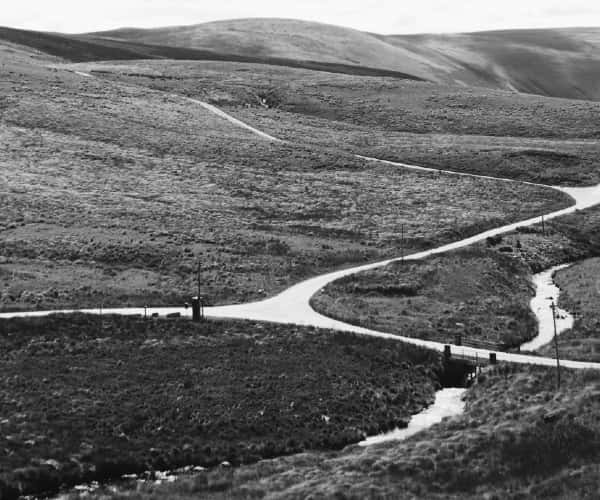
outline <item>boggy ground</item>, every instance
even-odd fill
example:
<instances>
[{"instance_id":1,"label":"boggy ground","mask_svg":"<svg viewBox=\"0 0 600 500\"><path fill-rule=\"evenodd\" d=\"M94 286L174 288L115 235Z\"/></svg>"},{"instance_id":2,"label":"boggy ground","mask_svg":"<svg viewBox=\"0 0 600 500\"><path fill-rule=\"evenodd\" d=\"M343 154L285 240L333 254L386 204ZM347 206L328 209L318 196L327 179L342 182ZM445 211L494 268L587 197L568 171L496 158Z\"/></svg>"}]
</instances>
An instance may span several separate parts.
<instances>
[{"instance_id":1,"label":"boggy ground","mask_svg":"<svg viewBox=\"0 0 600 500\"><path fill-rule=\"evenodd\" d=\"M308 453L266 461L232 470L215 470L188 477L171 484L158 485L147 483L134 490L100 492L91 496L99 498L157 499L166 497L175 499L210 498L218 499L267 498L421 498L425 499L536 498L592 499L596 497L600 486L600 424L597 416L600 409L600 373L589 371L563 371L562 386L557 391L553 369L504 365L487 372L466 394L466 414L445 421L402 442L392 442L365 449L355 447L330 455Z\"/></svg>"},{"instance_id":2,"label":"boggy ground","mask_svg":"<svg viewBox=\"0 0 600 500\"><path fill-rule=\"evenodd\" d=\"M559 271L555 276L555 281L561 289L558 306L575 314L575 322L573 328L562 334L559 339L559 351L562 356L567 356L572 359L596 361L600 360L600 309L599 305L600 291L600 258L593 258L576 263L572 267ZM554 346L550 345L539 350L546 355L554 356Z\"/></svg>"},{"instance_id":3,"label":"boggy ground","mask_svg":"<svg viewBox=\"0 0 600 500\"><path fill-rule=\"evenodd\" d=\"M270 143L216 116L181 97L139 86L78 75L55 66L57 61L5 47L0 50L0 62L7 77L0 82L0 203L0 307L1 311L81 307L182 304L196 291L196 265L202 264L202 292L212 304L244 302L273 294L303 279L338 268L398 255L401 225L405 224L407 251L427 248L468 236L488 228L565 206L569 200L559 193L531 186L413 173L391 166L364 162L335 149Z\"/></svg>"},{"instance_id":4,"label":"boggy ground","mask_svg":"<svg viewBox=\"0 0 600 500\"><path fill-rule=\"evenodd\" d=\"M252 64L207 62L132 61L116 63L94 63L74 66L100 77L199 98L214 103L261 129L288 140L322 146L336 145L357 154L433 167L552 184L597 184L600 180L600 171L596 160L600 152L599 135L600 104L483 89L446 86L387 78L362 77Z\"/></svg>"},{"instance_id":5,"label":"boggy ground","mask_svg":"<svg viewBox=\"0 0 600 500\"><path fill-rule=\"evenodd\" d=\"M402 335L456 343L459 335L464 344L507 350L516 347L535 336L537 325L529 304L534 292L530 279L532 273L537 273L556 265L600 255L600 208L592 208L530 227L525 227L507 235L482 242L465 249L415 262L393 263L385 267L344 278L329 285L313 297L311 304L320 312L353 324ZM584 272L577 266L571 270L558 273L570 284L563 299L565 308L581 314L575 330L561 337L562 355L570 359L597 359L597 305L593 298L597 296L595 272ZM542 354L553 355L549 346L541 350ZM596 260L592 260L586 265L594 267Z\"/></svg>"},{"instance_id":6,"label":"boggy ground","mask_svg":"<svg viewBox=\"0 0 600 500\"><path fill-rule=\"evenodd\" d=\"M338 449L372 435L405 425L411 416L432 403L439 384L441 361L437 353L399 343L313 329L248 322L208 322L197 325L187 320L144 320L140 318L75 316L0 321L0 499L11 498L17 488L22 494L35 494L86 481L118 479L123 474L176 468L187 465L214 466L226 460L234 465L301 451Z\"/></svg>"}]
</instances>

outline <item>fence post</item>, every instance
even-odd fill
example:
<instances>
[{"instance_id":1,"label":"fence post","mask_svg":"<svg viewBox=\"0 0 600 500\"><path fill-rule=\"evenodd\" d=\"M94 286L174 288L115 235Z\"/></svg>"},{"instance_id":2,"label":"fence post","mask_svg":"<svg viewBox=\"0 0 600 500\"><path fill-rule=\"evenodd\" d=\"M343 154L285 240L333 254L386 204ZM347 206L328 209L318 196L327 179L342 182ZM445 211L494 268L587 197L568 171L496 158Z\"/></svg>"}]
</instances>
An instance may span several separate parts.
<instances>
[{"instance_id":1,"label":"fence post","mask_svg":"<svg viewBox=\"0 0 600 500\"><path fill-rule=\"evenodd\" d=\"M199 297L193 297L192 300L192 312L193 318L192 318L194 322L200 322L202 319L201 301Z\"/></svg>"},{"instance_id":2,"label":"fence post","mask_svg":"<svg viewBox=\"0 0 600 500\"><path fill-rule=\"evenodd\" d=\"M451 359L451 346L449 345L445 345L444 348L444 359L447 361Z\"/></svg>"}]
</instances>

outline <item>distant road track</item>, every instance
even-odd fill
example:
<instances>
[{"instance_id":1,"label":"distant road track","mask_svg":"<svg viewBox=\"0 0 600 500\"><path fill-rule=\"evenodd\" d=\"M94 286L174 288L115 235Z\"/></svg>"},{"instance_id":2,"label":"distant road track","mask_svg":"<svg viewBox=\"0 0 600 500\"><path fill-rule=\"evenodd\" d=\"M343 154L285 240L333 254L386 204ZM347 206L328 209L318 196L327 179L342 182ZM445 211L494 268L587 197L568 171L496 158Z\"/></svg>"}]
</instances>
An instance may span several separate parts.
<instances>
[{"instance_id":1,"label":"distant road track","mask_svg":"<svg viewBox=\"0 0 600 500\"><path fill-rule=\"evenodd\" d=\"M275 296L264 300L245 304L205 308L205 313L208 317L224 319L239 319L309 326L355 333L398 341L420 346L441 352L447 344L380 332L338 321L316 312L309 304L313 295L332 282L343 277L385 266L402 258L395 258L371 264L363 265L314 277L297 284ZM539 216L483 232L462 240L425 251L405 256L404 260L419 260L468 246L491 237L514 231L519 227L531 226L541 222ZM590 187L572 188L534 184L568 194L574 201L573 206L544 215L545 220L549 220L600 204L600 185ZM186 98L228 121L253 133L266 140L278 142L284 142L249 125L231 116L214 106L191 98ZM459 172L426 168L356 155L357 157L367 161L386 163L400 167L425 171L507 182L523 183L513 179L499 178ZM497 359L506 362L550 366L555 364L555 359L529 355L497 352ZM67 310L6 313L0 314L0 318L31 317L38 317L56 313L70 313L79 312L91 314L102 313L97 308L84 310ZM451 345L452 352L471 358L485 359L489 357L491 350L462 346ZM563 366L576 369L600 369L600 363L565 360L560 360ZM162 315L179 312L183 316L191 316L191 312L182 307L148 308L148 314L157 313ZM103 309L103 314L136 315L144 314L144 308Z\"/></svg>"},{"instance_id":2,"label":"distant road track","mask_svg":"<svg viewBox=\"0 0 600 500\"><path fill-rule=\"evenodd\" d=\"M220 117L239 127L250 131L256 135L262 138L273 142L284 143L285 141L272 136L253 127L230 115L226 113L220 109L208 103L191 98L186 98L190 101L197 104Z\"/></svg>"}]
</instances>

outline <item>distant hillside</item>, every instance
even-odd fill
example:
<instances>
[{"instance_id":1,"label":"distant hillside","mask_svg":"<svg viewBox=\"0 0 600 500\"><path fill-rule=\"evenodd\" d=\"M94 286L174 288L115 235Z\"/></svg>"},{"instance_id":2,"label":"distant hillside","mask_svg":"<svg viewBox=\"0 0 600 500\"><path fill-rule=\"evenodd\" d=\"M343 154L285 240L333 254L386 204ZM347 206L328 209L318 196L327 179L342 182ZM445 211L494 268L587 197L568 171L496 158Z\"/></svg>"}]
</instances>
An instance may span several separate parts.
<instances>
[{"instance_id":1,"label":"distant hillside","mask_svg":"<svg viewBox=\"0 0 600 500\"><path fill-rule=\"evenodd\" d=\"M247 19L241 20L222 21L191 26L169 27L149 30L128 28L92 34L93 36L161 45L185 47L249 56L273 57L375 67L398 71L429 79L434 77L428 61L417 54L393 45L370 34L346 28L305 21L278 19Z\"/></svg>"},{"instance_id":2,"label":"distant hillside","mask_svg":"<svg viewBox=\"0 0 600 500\"><path fill-rule=\"evenodd\" d=\"M362 66L397 71L441 83L476 85L560 97L600 100L600 28L525 30L500 31L449 35L422 35L390 36L376 35L330 25L302 21L278 19L246 19L146 30L129 28L86 35L90 37L166 46L175 46L252 57L280 58Z\"/></svg>"},{"instance_id":3,"label":"distant hillside","mask_svg":"<svg viewBox=\"0 0 600 500\"><path fill-rule=\"evenodd\" d=\"M164 46L125 40L105 38L88 35L69 35L14 29L0 26L0 41L7 45L16 45L23 48L27 48L74 62L83 62L117 60L158 59L218 61L255 63L365 76L384 76L403 79L422 80L417 76L383 68L329 62L271 57L256 55L234 54L176 46Z\"/></svg>"},{"instance_id":4,"label":"distant hillside","mask_svg":"<svg viewBox=\"0 0 600 500\"><path fill-rule=\"evenodd\" d=\"M387 36L385 40L400 47L419 47L423 52L437 55L439 59L447 63L447 75L439 73L440 77L468 84L483 84L554 97L600 100L600 28L513 30L450 35Z\"/></svg>"}]
</instances>

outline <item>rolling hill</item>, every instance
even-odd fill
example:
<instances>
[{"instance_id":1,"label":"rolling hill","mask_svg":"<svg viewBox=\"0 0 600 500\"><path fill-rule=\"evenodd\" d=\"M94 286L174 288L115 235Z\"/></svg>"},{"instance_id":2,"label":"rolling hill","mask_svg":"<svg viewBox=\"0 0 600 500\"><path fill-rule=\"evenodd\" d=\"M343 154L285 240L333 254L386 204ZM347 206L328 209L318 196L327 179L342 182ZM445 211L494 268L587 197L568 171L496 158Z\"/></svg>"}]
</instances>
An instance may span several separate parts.
<instances>
[{"instance_id":1,"label":"rolling hill","mask_svg":"<svg viewBox=\"0 0 600 500\"><path fill-rule=\"evenodd\" d=\"M175 46L157 45L107 38L77 35L67 35L0 27L0 42L23 48L33 49L37 52L47 54L73 62L87 62L96 61L154 59L242 62L306 69L363 76L378 76L417 80L423 80L416 76L382 68L313 60L308 60L229 53ZM217 51L223 48L217 46Z\"/></svg>"},{"instance_id":2,"label":"rolling hill","mask_svg":"<svg viewBox=\"0 0 600 500\"><path fill-rule=\"evenodd\" d=\"M209 51L249 57L278 58L315 61L383 69L405 73L433 82L486 87L559 97L600 100L600 28L585 28L499 31L448 35L420 35L388 36L372 34L335 26L311 22L280 19L244 19L185 26L151 29L128 28L85 35L87 40L115 40Z\"/></svg>"}]
</instances>

